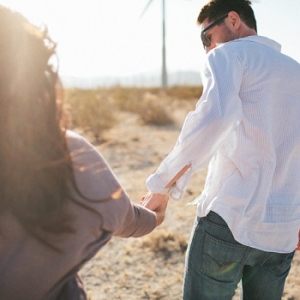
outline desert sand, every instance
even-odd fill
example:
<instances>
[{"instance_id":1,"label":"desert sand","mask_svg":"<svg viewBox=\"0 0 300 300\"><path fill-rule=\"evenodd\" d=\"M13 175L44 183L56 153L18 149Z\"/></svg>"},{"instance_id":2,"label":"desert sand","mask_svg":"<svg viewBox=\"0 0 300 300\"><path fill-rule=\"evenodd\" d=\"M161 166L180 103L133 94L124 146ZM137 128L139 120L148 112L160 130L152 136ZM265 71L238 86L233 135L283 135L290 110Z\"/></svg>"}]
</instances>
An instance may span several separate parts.
<instances>
[{"instance_id":1,"label":"desert sand","mask_svg":"<svg viewBox=\"0 0 300 300\"><path fill-rule=\"evenodd\" d=\"M132 238L126 239L114 238L89 262L85 266L80 273L91 300L100 300L121 299L132 300L149 299L181 300L182 281L184 269L185 252L196 213L196 206L187 204L193 200L202 190L205 178L205 170L202 174L194 174L182 200L178 201L170 200L164 223L150 234L138 239ZM83 133L103 154L133 202L139 203L142 195L146 194L145 180L157 167L161 161L173 147L179 134L186 113L194 108L194 102L180 103L170 111L175 119L175 123L171 125L161 126L143 125L137 115L123 112L119 114L119 124L104 133L100 141L94 138L93 134ZM300 300L300 279L298 275L300 271L300 251L296 253L292 267L286 283L283 300ZM233 300L240 299L238 290Z\"/></svg>"}]
</instances>

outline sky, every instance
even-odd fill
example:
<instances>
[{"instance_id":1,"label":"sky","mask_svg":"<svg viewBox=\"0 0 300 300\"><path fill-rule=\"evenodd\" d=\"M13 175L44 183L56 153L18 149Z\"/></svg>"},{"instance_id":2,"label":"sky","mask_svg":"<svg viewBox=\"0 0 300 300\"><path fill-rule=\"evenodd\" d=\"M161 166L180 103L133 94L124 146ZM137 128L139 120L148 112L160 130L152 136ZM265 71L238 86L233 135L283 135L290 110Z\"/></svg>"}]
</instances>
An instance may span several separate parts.
<instances>
[{"instance_id":1,"label":"sky","mask_svg":"<svg viewBox=\"0 0 300 300\"><path fill-rule=\"evenodd\" d=\"M59 72L61 76L86 77L121 76L158 71L161 69L162 55L162 0L153 0L145 13L141 15L149 0L0 0L0 4L18 10L34 24L47 26L51 37L57 44L57 52L59 59ZM199 71L205 55L200 39L200 27L195 23L201 8L208 0L166 0L166 51L168 72L179 71ZM274 39L282 45L282 52L300 62L300 0L254 0L252 6L256 16L258 27L258 34Z\"/></svg>"}]
</instances>

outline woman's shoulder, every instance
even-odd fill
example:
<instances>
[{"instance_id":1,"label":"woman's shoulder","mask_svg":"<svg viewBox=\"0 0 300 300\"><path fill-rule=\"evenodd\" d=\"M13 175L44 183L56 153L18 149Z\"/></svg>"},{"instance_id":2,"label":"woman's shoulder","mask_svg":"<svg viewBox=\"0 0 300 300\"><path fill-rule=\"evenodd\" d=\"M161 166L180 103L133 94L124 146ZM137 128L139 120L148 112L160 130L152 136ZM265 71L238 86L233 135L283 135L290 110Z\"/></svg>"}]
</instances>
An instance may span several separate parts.
<instances>
[{"instance_id":1,"label":"woman's shoulder","mask_svg":"<svg viewBox=\"0 0 300 300\"><path fill-rule=\"evenodd\" d=\"M66 133L66 136L68 148L71 155L71 157L80 155L80 156L84 155L85 156L93 157L97 159L103 159L101 153L97 150L95 146L90 143L85 137L73 131L68 130Z\"/></svg>"},{"instance_id":2,"label":"woman's shoulder","mask_svg":"<svg viewBox=\"0 0 300 300\"><path fill-rule=\"evenodd\" d=\"M98 149L92 145L89 141L79 134L72 131L67 131L67 140L70 156L77 185L82 194L89 198L106 198L111 192L111 187L119 186L119 185L110 167ZM99 191L99 186L103 187L101 193ZM107 191L104 196L103 191Z\"/></svg>"},{"instance_id":3,"label":"woman's shoulder","mask_svg":"<svg viewBox=\"0 0 300 300\"><path fill-rule=\"evenodd\" d=\"M92 146L83 136L73 131L69 130L67 130L66 133L66 137L69 148L71 148L71 149L75 147L76 148L79 146Z\"/></svg>"},{"instance_id":4,"label":"woman's shoulder","mask_svg":"<svg viewBox=\"0 0 300 300\"><path fill-rule=\"evenodd\" d=\"M89 142L86 138L79 134L73 131L68 130L66 133L67 143L70 155L72 159L74 165L85 163L84 164L98 163L101 162L106 164L107 163L98 149Z\"/></svg>"}]
</instances>

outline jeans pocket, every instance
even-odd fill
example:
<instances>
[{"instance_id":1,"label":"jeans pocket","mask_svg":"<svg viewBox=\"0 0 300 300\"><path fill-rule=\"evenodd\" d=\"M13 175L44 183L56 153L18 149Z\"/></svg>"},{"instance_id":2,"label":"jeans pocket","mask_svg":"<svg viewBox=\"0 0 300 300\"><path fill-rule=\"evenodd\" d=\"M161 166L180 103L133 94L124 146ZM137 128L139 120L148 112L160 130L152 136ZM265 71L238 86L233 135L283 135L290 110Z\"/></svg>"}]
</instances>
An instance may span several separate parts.
<instances>
[{"instance_id":1,"label":"jeans pocket","mask_svg":"<svg viewBox=\"0 0 300 300\"><path fill-rule=\"evenodd\" d=\"M284 274L290 270L290 269L294 254L294 252L290 253L285 253L287 254L279 253L270 253L268 257L268 258L263 265L264 268L268 268L274 273L277 275L281 275Z\"/></svg>"},{"instance_id":2,"label":"jeans pocket","mask_svg":"<svg viewBox=\"0 0 300 300\"><path fill-rule=\"evenodd\" d=\"M241 263L246 253L246 247L242 245L238 244L234 244L215 238L206 232L205 231L203 238L200 261L200 271L204 274L219 281L228 282L232 281L240 275L242 271L242 267Z\"/></svg>"}]
</instances>

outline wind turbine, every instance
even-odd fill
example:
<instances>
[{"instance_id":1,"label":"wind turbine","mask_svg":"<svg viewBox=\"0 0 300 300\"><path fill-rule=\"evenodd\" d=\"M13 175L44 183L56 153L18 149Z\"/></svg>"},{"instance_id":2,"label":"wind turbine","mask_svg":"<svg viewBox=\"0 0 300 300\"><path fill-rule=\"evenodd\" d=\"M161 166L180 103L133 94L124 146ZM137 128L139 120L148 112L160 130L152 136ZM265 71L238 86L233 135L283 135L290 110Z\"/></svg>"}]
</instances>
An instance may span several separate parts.
<instances>
[{"instance_id":1,"label":"wind turbine","mask_svg":"<svg viewBox=\"0 0 300 300\"><path fill-rule=\"evenodd\" d=\"M161 0L162 2L162 64L161 83L162 87L165 88L168 86L167 74L166 61L166 52L165 33L166 32L165 25L165 0ZM152 2L154 0L150 0L143 11L140 17L142 17Z\"/></svg>"}]
</instances>

